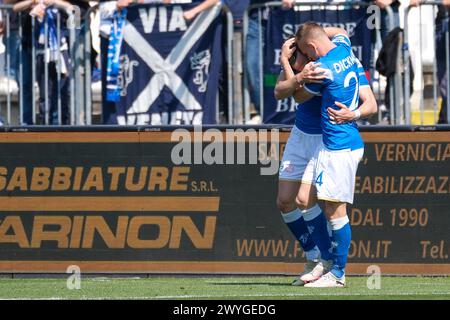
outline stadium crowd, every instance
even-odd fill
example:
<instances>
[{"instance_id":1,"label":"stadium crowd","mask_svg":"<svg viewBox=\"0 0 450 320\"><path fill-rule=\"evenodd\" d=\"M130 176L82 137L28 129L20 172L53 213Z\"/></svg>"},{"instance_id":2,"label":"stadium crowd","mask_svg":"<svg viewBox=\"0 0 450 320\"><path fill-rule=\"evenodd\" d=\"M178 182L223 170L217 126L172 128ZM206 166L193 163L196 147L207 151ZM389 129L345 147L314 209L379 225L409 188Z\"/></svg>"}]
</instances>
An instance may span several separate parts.
<instances>
[{"instance_id":1,"label":"stadium crowd","mask_svg":"<svg viewBox=\"0 0 450 320\"><path fill-rule=\"evenodd\" d=\"M102 119L105 124L114 109L114 102L107 98L107 79L108 51L111 44L110 37L114 14L135 3L155 3L170 4L177 1L167 0L129 0L107 1L67 0L2 0L0 4L14 4L13 12L9 16L10 24L7 37L4 19L4 13L0 25L0 32L10 56L10 67L6 75L22 85L23 112L20 120L21 124L26 125L47 123L52 124L69 124L69 111L68 102L70 98L69 81L71 76L69 58L68 30L62 27L60 44L51 36L55 23L54 11L48 9L54 5L70 10L75 6L80 7L81 19L81 33L86 28L92 28L86 22L85 18L89 8L99 3L100 21L99 30L94 31L92 35L99 34L98 39L92 38L93 48L91 58L93 69L93 81L100 80L102 89ZM260 41L259 33L264 30L267 17L263 17L263 22L259 24L257 10L250 10L245 51L245 69L247 73L251 102L254 107L249 124L261 124L260 95L259 60L254 58L259 56ZM449 22L445 20L445 9L450 6L450 0L443 0L437 15L435 25L437 73L439 90L442 100L438 123L447 123L447 94L446 51L444 38ZM196 6L184 12L183 16L186 21L192 20L200 13L221 1L228 6L233 14L235 29L240 30L242 26L242 17L245 10L250 6L274 1L254 0L202 0ZM399 9L402 1L385 0L365 1L372 2L381 9L381 32L382 40L387 39L391 27L400 27ZM33 123L32 106L33 83L31 77L33 42L36 49L36 79L39 89L39 118ZM31 15L41 21L45 18L49 25L48 45L50 52L48 56L44 53L43 34L45 29L38 23L32 31ZM286 10L294 10L295 0L281 0L281 7ZM383 120L389 123L389 97L385 97L386 108L381 108L383 112ZM391 8L394 14L394 21L388 21L387 6ZM420 4L420 0L406 0L407 5L416 6ZM58 97L61 97L61 112L58 112ZM19 61L22 61L22 77L20 80ZM46 64L48 64L48 82L44 71ZM62 15L63 21L60 26L65 26L64 20L68 16ZM58 61L61 61L61 71L58 73ZM49 110L47 122L45 118L45 110ZM353 2L355 1L338 0L333 2ZM19 23L22 27L22 35L19 34ZM3 71L7 66L3 65L0 69ZM21 19L17 18L19 14L23 15ZM22 55L19 60L19 51ZM3 64L5 59L1 58Z\"/></svg>"}]
</instances>

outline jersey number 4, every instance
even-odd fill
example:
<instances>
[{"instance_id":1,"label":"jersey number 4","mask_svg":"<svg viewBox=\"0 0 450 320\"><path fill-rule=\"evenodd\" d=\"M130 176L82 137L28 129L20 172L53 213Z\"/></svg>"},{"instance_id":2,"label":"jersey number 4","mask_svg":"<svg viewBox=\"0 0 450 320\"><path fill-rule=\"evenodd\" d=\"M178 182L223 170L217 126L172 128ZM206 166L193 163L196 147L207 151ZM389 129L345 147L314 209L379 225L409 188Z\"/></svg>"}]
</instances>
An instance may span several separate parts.
<instances>
[{"instance_id":1,"label":"jersey number 4","mask_svg":"<svg viewBox=\"0 0 450 320\"><path fill-rule=\"evenodd\" d=\"M323 172L324 174L323 170L318 176L316 179L315 183L317 184L315 185L321 186L323 183Z\"/></svg>"}]
</instances>

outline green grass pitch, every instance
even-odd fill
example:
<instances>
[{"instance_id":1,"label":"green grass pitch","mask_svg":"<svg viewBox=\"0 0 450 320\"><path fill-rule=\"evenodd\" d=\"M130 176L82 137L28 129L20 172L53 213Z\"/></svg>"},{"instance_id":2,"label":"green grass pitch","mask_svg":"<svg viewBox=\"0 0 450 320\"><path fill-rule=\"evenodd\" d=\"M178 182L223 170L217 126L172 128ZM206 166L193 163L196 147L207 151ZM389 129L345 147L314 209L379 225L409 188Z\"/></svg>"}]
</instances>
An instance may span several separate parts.
<instances>
[{"instance_id":1,"label":"green grass pitch","mask_svg":"<svg viewBox=\"0 0 450 320\"><path fill-rule=\"evenodd\" d=\"M367 286L367 277L347 277L347 288L318 289L314 288L294 287L290 285L292 277L284 276L215 276L211 277L197 276L178 276L174 277L164 276L152 276L140 278L88 277L81 278L81 288L77 290L67 290L67 278L0 278L0 299L127 299L210 300L259 300L330 299L349 300L400 299L404 300L415 299L443 299L450 300L450 277L381 277L381 289L369 290Z\"/></svg>"}]
</instances>

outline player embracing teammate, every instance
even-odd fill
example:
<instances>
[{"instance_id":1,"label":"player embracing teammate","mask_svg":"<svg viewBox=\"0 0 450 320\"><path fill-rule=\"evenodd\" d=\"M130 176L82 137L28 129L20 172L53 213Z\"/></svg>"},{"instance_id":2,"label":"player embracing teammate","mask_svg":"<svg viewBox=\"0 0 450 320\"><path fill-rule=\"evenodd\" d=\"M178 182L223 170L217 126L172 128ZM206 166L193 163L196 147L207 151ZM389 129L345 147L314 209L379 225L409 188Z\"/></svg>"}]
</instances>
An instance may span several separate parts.
<instances>
[{"instance_id":1,"label":"player embracing teammate","mask_svg":"<svg viewBox=\"0 0 450 320\"><path fill-rule=\"evenodd\" d=\"M280 168L280 177L278 197L278 206L287 225L300 242L306 254L307 262L305 270L292 284L306 287L345 287L345 269L351 238L351 231L345 203L353 203L355 179L358 164L363 157L364 145L355 121L361 117L368 117L377 111L376 102L360 63L353 53L350 41L345 30L334 28L324 28L311 21L301 26L294 39L287 41L282 49L281 63L283 67L275 89L276 99L282 99L292 95L299 104L296 113L296 122L287 144ZM317 204L317 200L323 200L323 212ZM292 66L301 72L294 74ZM360 96L363 104L359 107ZM320 255L314 254L320 250ZM314 61L306 64L308 60Z\"/></svg>"}]
</instances>

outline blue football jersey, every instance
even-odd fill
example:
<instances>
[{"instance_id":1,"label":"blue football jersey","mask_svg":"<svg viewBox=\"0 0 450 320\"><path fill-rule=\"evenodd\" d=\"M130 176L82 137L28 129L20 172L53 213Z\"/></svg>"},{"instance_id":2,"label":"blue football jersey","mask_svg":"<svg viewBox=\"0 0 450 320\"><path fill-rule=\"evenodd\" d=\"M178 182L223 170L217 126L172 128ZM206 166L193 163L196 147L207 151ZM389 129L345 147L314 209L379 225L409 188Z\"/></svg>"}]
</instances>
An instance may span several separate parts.
<instances>
[{"instance_id":1,"label":"blue football jersey","mask_svg":"<svg viewBox=\"0 0 450 320\"><path fill-rule=\"evenodd\" d=\"M322 96L316 96L311 99L303 103L298 105L296 109L295 126L300 130L308 134L322 134L321 115ZM358 75L359 79L360 87L370 86L368 81L363 67L360 61L355 57L358 67ZM350 39L346 43L346 39L345 35L343 40L341 36L336 36L331 41L337 45L341 45L342 44L346 45L350 43Z\"/></svg>"},{"instance_id":2,"label":"blue football jersey","mask_svg":"<svg viewBox=\"0 0 450 320\"><path fill-rule=\"evenodd\" d=\"M309 134L322 134L320 106L321 106L322 100L320 96L316 96L311 99L303 103L297 105L296 109L295 124L296 127L303 132Z\"/></svg>"},{"instance_id":3,"label":"blue football jersey","mask_svg":"<svg viewBox=\"0 0 450 320\"><path fill-rule=\"evenodd\" d=\"M333 42L337 45L325 55L317 60L321 68L327 70L327 78L321 83L306 84L305 89L311 93L318 96L322 96L322 101L320 110L321 114L321 124L324 144L328 149L335 150L342 150L347 149L356 150L364 147L364 144L355 121L342 124L337 124L330 119L327 112L328 106L339 111L339 107L335 105L335 102L339 102L345 105L352 111L358 108L360 82L359 78L361 72L360 68L361 64L353 54L349 38L343 35L338 35L333 38Z\"/></svg>"}]
</instances>

